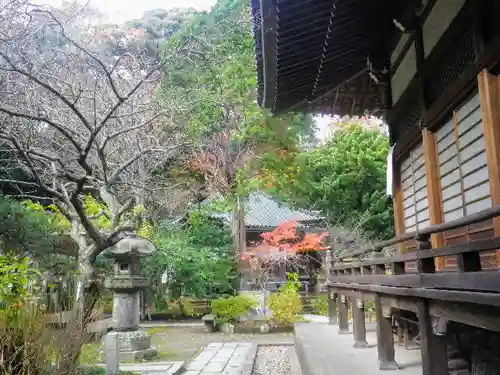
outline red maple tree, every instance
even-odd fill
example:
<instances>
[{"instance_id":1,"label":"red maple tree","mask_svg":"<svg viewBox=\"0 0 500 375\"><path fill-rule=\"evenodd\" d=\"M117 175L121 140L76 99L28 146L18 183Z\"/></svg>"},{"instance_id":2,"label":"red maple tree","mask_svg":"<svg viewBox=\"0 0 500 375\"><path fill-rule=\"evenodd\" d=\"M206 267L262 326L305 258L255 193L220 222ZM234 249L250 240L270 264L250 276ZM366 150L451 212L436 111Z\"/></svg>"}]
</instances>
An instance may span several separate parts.
<instances>
[{"instance_id":1,"label":"red maple tree","mask_svg":"<svg viewBox=\"0 0 500 375\"><path fill-rule=\"evenodd\" d=\"M312 233L307 233L303 236L298 234L297 227L299 223L295 220L290 220L282 223L270 232L266 232L261 234L263 241L255 246L249 247L241 256L242 260L247 260L253 257L263 258L267 258L274 255L275 256L279 254L284 257L296 256L300 253L305 253L315 251L323 251L328 248L324 246L324 242L329 233L325 232L320 234Z\"/></svg>"}]
</instances>

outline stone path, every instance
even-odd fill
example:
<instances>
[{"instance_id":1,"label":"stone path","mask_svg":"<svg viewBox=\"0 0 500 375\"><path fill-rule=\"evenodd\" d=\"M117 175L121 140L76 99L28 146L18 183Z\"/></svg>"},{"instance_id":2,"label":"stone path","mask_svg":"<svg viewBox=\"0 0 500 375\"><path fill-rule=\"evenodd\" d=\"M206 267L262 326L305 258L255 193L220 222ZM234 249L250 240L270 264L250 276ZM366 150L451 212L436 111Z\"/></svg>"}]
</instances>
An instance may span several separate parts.
<instances>
[{"instance_id":1,"label":"stone path","mask_svg":"<svg viewBox=\"0 0 500 375\"><path fill-rule=\"evenodd\" d=\"M207 346L202 353L197 356L193 361L186 366L186 372L182 373L184 375L241 375L245 363L252 349L252 343L240 342L227 342L225 343L212 343Z\"/></svg>"},{"instance_id":2,"label":"stone path","mask_svg":"<svg viewBox=\"0 0 500 375\"><path fill-rule=\"evenodd\" d=\"M129 371L138 373L142 375L178 375L183 373L183 362L149 362L151 363L131 364L120 364L120 371Z\"/></svg>"}]
</instances>

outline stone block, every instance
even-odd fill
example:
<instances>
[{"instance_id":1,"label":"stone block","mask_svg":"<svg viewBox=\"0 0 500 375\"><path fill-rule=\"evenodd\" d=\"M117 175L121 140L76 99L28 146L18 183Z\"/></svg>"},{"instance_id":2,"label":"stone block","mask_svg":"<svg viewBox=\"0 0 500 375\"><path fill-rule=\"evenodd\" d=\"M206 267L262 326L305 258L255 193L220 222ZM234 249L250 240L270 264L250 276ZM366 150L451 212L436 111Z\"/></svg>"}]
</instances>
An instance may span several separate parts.
<instances>
[{"instance_id":1,"label":"stone block","mask_svg":"<svg viewBox=\"0 0 500 375\"><path fill-rule=\"evenodd\" d=\"M228 343L224 343L223 347L221 348L224 349L233 349L238 347L238 343L236 342L230 342Z\"/></svg>"},{"instance_id":2,"label":"stone block","mask_svg":"<svg viewBox=\"0 0 500 375\"><path fill-rule=\"evenodd\" d=\"M204 369L208 363L208 361L204 361L194 360L186 366L186 370L191 371L200 371Z\"/></svg>"},{"instance_id":3,"label":"stone block","mask_svg":"<svg viewBox=\"0 0 500 375\"><path fill-rule=\"evenodd\" d=\"M211 362L204 368L203 372L212 372L219 373L223 371L226 366L226 362Z\"/></svg>"},{"instance_id":4,"label":"stone block","mask_svg":"<svg viewBox=\"0 0 500 375\"><path fill-rule=\"evenodd\" d=\"M151 339L149 335L142 331L122 332L111 331L104 338L105 354L109 347L109 351L113 350L112 346L118 342L120 360L131 361L139 361L152 358L157 355L157 349L151 346Z\"/></svg>"},{"instance_id":5,"label":"stone block","mask_svg":"<svg viewBox=\"0 0 500 375\"><path fill-rule=\"evenodd\" d=\"M138 362L146 360L149 360L155 357L158 353L157 349L154 347L150 347L150 348L133 351L121 351L120 354L120 359L121 361L130 362Z\"/></svg>"},{"instance_id":6,"label":"stone block","mask_svg":"<svg viewBox=\"0 0 500 375\"><path fill-rule=\"evenodd\" d=\"M113 303L113 317L114 329L118 331L133 331L138 329L140 318L140 295L138 291L134 293L115 293Z\"/></svg>"},{"instance_id":7,"label":"stone block","mask_svg":"<svg viewBox=\"0 0 500 375\"><path fill-rule=\"evenodd\" d=\"M207 346L205 350L208 349L212 349L219 350L223 345L223 343L212 343L208 345Z\"/></svg>"}]
</instances>

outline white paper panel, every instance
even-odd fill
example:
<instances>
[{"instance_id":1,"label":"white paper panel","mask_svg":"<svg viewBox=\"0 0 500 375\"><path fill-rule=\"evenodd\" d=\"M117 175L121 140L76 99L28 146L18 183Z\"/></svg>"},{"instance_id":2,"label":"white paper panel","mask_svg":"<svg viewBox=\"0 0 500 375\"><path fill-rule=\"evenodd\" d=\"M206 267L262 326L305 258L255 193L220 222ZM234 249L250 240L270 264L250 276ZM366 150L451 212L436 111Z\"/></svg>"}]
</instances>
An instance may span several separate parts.
<instances>
[{"instance_id":1,"label":"white paper panel","mask_svg":"<svg viewBox=\"0 0 500 375\"><path fill-rule=\"evenodd\" d=\"M466 203L469 203L475 201L482 198L489 198L490 194L490 192L489 181L487 181L483 183L466 191L465 190L464 199Z\"/></svg>"},{"instance_id":2,"label":"white paper panel","mask_svg":"<svg viewBox=\"0 0 500 375\"><path fill-rule=\"evenodd\" d=\"M483 166L482 168L470 174L463 179L463 184L464 190L468 190L472 187L481 183L485 181L488 182L488 171L487 166ZM489 182L487 185L489 186ZM489 190L488 193L489 195Z\"/></svg>"},{"instance_id":3,"label":"white paper panel","mask_svg":"<svg viewBox=\"0 0 500 375\"><path fill-rule=\"evenodd\" d=\"M472 143L468 145L460 151L460 155L462 163L466 162L467 161L485 149L484 138L484 136L481 136L481 137L477 139Z\"/></svg>"},{"instance_id":4,"label":"white paper panel","mask_svg":"<svg viewBox=\"0 0 500 375\"><path fill-rule=\"evenodd\" d=\"M404 209L404 217L406 218L414 216L416 212L415 209L415 205L412 204L412 205Z\"/></svg>"},{"instance_id":5,"label":"white paper panel","mask_svg":"<svg viewBox=\"0 0 500 375\"><path fill-rule=\"evenodd\" d=\"M466 211L467 215L473 214L489 208L492 206L491 198L489 197L482 200L466 205Z\"/></svg>"},{"instance_id":6,"label":"white paper panel","mask_svg":"<svg viewBox=\"0 0 500 375\"><path fill-rule=\"evenodd\" d=\"M442 196L443 202L453 197L461 194L461 186L460 182L458 182L444 189L443 189L441 194Z\"/></svg>"},{"instance_id":7,"label":"white paper panel","mask_svg":"<svg viewBox=\"0 0 500 375\"><path fill-rule=\"evenodd\" d=\"M480 106L480 99L479 92L472 97L461 107L456 111L456 114L459 121L461 120L468 115L478 107ZM450 0L444 0L446 1L450 1ZM455 1L456 0L452 0L451 1Z\"/></svg>"},{"instance_id":8,"label":"white paper panel","mask_svg":"<svg viewBox=\"0 0 500 375\"><path fill-rule=\"evenodd\" d=\"M418 224L419 230L421 230L430 226L430 220L425 220L427 221L421 222Z\"/></svg>"},{"instance_id":9,"label":"white paper panel","mask_svg":"<svg viewBox=\"0 0 500 375\"><path fill-rule=\"evenodd\" d=\"M482 112L480 108L476 108L471 114L460 121L457 126L458 130L459 136L461 136L471 128L476 126L480 123L482 122Z\"/></svg>"},{"instance_id":10,"label":"white paper panel","mask_svg":"<svg viewBox=\"0 0 500 375\"><path fill-rule=\"evenodd\" d=\"M440 165L440 175L442 176L446 174L451 172L459 167L459 161L457 156L454 157L448 161Z\"/></svg>"},{"instance_id":11,"label":"white paper panel","mask_svg":"<svg viewBox=\"0 0 500 375\"><path fill-rule=\"evenodd\" d=\"M483 152L463 163L461 168L464 176L468 175L468 174L482 166L487 170L487 158L486 153L484 150Z\"/></svg>"},{"instance_id":12,"label":"white paper panel","mask_svg":"<svg viewBox=\"0 0 500 375\"><path fill-rule=\"evenodd\" d=\"M405 228L409 228L407 227L411 226L415 225L416 221L416 219L415 215L414 215L410 217L405 219Z\"/></svg>"},{"instance_id":13,"label":"white paper panel","mask_svg":"<svg viewBox=\"0 0 500 375\"><path fill-rule=\"evenodd\" d=\"M458 219L464 216L463 214L463 210L461 207L460 209L447 213L444 214L444 222L447 222Z\"/></svg>"},{"instance_id":14,"label":"white paper panel","mask_svg":"<svg viewBox=\"0 0 500 375\"><path fill-rule=\"evenodd\" d=\"M442 138L441 141L439 141L437 145L437 149L438 153L440 153L444 151L446 149L451 146L455 143L455 134L453 131L449 131L451 132L449 133Z\"/></svg>"},{"instance_id":15,"label":"white paper panel","mask_svg":"<svg viewBox=\"0 0 500 375\"><path fill-rule=\"evenodd\" d=\"M457 150L455 146L456 145L453 145L451 146L439 153L439 161L441 165L445 163L452 158L457 155Z\"/></svg>"},{"instance_id":16,"label":"white paper panel","mask_svg":"<svg viewBox=\"0 0 500 375\"><path fill-rule=\"evenodd\" d=\"M458 168L451 172L441 177L441 185L442 189L444 189L454 183L458 182L460 179L460 172Z\"/></svg>"},{"instance_id":17,"label":"white paper panel","mask_svg":"<svg viewBox=\"0 0 500 375\"><path fill-rule=\"evenodd\" d=\"M483 136L484 133L482 127L482 123L479 124L473 127L467 132L460 136L459 141L459 147L461 150L463 149L472 143L479 138Z\"/></svg>"},{"instance_id":18,"label":"white paper panel","mask_svg":"<svg viewBox=\"0 0 500 375\"><path fill-rule=\"evenodd\" d=\"M462 197L461 195L457 195L445 201L443 201L443 212L450 212L460 208L463 207L463 202Z\"/></svg>"},{"instance_id":19,"label":"white paper panel","mask_svg":"<svg viewBox=\"0 0 500 375\"><path fill-rule=\"evenodd\" d=\"M424 207L426 208L422 211L417 213L417 222L420 223L429 219L429 212L428 207ZM420 226L419 224L419 228L420 230Z\"/></svg>"},{"instance_id":20,"label":"white paper panel","mask_svg":"<svg viewBox=\"0 0 500 375\"><path fill-rule=\"evenodd\" d=\"M449 134L454 132L454 130L453 119L451 119L447 122L440 128L436 131L436 135L438 143L442 142L444 137L447 137Z\"/></svg>"}]
</instances>

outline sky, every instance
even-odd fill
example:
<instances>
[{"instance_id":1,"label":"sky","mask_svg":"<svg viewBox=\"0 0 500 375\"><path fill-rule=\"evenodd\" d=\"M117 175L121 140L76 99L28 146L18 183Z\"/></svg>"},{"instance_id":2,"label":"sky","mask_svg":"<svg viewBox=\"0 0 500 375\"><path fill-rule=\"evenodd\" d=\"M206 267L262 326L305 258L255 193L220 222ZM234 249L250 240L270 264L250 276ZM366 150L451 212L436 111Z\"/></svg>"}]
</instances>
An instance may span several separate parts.
<instances>
[{"instance_id":1,"label":"sky","mask_svg":"<svg viewBox=\"0 0 500 375\"><path fill-rule=\"evenodd\" d=\"M115 23L120 23L130 19L139 18L146 11L158 8L168 9L173 8L187 8L192 7L198 10L210 10L211 6L215 4L216 0L90 0L90 5L93 7L98 9L109 17L109 21ZM65 1L63 0L36 0L35 3L42 4L47 4L58 7ZM77 2L85 4L87 1L81 0Z\"/></svg>"}]
</instances>

